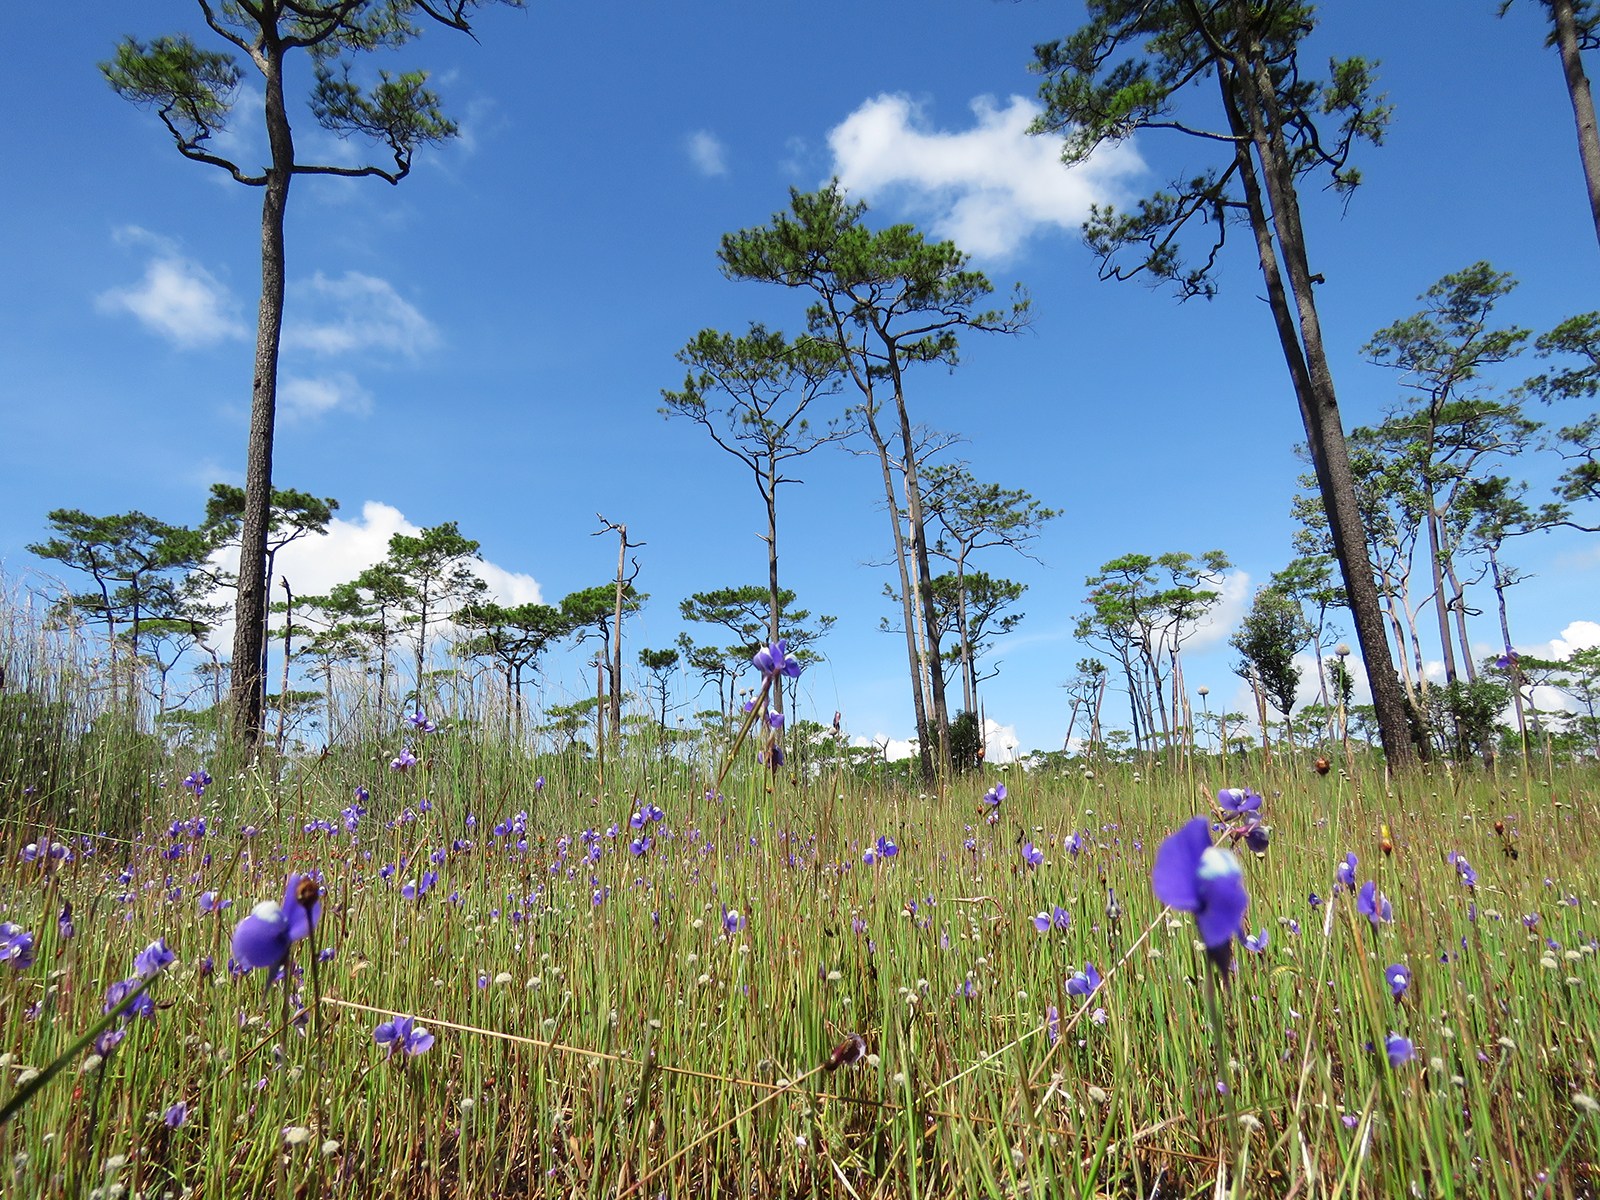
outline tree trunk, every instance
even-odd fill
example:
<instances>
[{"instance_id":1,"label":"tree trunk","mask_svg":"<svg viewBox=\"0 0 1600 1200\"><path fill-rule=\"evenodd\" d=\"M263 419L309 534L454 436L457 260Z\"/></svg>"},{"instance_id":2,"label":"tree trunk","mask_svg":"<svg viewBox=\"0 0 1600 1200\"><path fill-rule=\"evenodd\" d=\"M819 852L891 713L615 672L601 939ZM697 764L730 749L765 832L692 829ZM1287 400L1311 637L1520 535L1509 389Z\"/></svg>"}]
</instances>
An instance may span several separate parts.
<instances>
[{"instance_id":1,"label":"tree trunk","mask_svg":"<svg viewBox=\"0 0 1600 1200\"><path fill-rule=\"evenodd\" d=\"M265 47L265 119L272 159L265 186L261 240L261 289L247 454L244 509L242 517L231 688L233 736L251 754L261 749L265 674L262 667L269 580L266 575L266 544L270 514L277 369L285 289L284 219L294 160L292 135L284 104L281 46L270 40Z\"/></svg>"},{"instance_id":2,"label":"tree trunk","mask_svg":"<svg viewBox=\"0 0 1600 1200\"><path fill-rule=\"evenodd\" d=\"M1591 212L1600 238L1600 134L1597 130L1596 116L1589 81L1584 71L1576 29L1573 0L1549 0L1555 29L1555 40L1559 50L1577 127L1580 155L1585 176Z\"/></svg>"},{"instance_id":3,"label":"tree trunk","mask_svg":"<svg viewBox=\"0 0 1600 1200\"><path fill-rule=\"evenodd\" d=\"M1428 511L1425 519L1429 542L1431 573L1434 590L1434 606L1440 634L1447 684L1455 682L1458 674L1453 646L1453 637L1449 623L1449 602L1446 594L1438 526L1438 518L1432 507L1432 497L1430 493Z\"/></svg>"},{"instance_id":4,"label":"tree trunk","mask_svg":"<svg viewBox=\"0 0 1600 1200\"><path fill-rule=\"evenodd\" d=\"M1244 125L1261 163L1271 207L1271 233L1247 150L1242 157L1242 178L1255 198L1249 206L1271 305L1305 425L1310 450L1370 684L1385 755L1391 768L1405 768L1417 762L1405 706L1385 636L1366 534L1360 511L1331 373L1324 352L1306 256L1297 199L1270 80L1256 43L1248 51L1238 45L1232 65L1235 85L1241 89L1242 114L1232 100L1226 70L1219 70L1225 100L1234 118ZM1273 231L1287 270L1299 329L1289 314L1272 242ZM1241 4L1235 4L1241 44L1250 25Z\"/></svg>"},{"instance_id":5,"label":"tree trunk","mask_svg":"<svg viewBox=\"0 0 1600 1200\"><path fill-rule=\"evenodd\" d=\"M775 498L776 480L775 471L769 470L766 491L766 500L768 520L768 532L767 536L769 567L769 643L776 644L780 638L781 595L779 582ZM773 709L781 715L784 711L783 687L774 688Z\"/></svg>"},{"instance_id":6,"label":"tree trunk","mask_svg":"<svg viewBox=\"0 0 1600 1200\"><path fill-rule=\"evenodd\" d=\"M622 627L626 564L627 530L625 525L617 526L619 535L619 558L615 593L612 659L608 665L611 686L610 709L610 736L614 745L621 746L621 716L622 642Z\"/></svg>"},{"instance_id":7,"label":"tree trunk","mask_svg":"<svg viewBox=\"0 0 1600 1200\"><path fill-rule=\"evenodd\" d=\"M892 520L896 560L900 577L904 627L911 675L921 771L924 779L933 777L933 769L928 733L928 720L916 639L910 575L907 566L903 531L900 524L898 503L893 486L893 473L887 445L877 425L872 400L869 396L863 410L870 436L879 455L886 495L886 502Z\"/></svg>"}]
</instances>

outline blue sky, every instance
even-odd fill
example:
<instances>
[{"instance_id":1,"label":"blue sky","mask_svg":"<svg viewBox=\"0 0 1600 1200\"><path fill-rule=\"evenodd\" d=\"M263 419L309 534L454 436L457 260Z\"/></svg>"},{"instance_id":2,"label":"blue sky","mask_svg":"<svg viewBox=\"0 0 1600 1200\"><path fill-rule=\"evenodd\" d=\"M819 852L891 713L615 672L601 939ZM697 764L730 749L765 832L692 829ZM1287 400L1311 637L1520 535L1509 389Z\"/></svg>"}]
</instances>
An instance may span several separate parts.
<instances>
[{"instance_id":1,"label":"blue sky","mask_svg":"<svg viewBox=\"0 0 1600 1200\"><path fill-rule=\"evenodd\" d=\"M1100 283L1075 231L1086 199L1132 199L1206 154L1180 139L1144 136L1087 175L1071 180L1012 133L1035 89L1029 49L1080 20L1076 4L939 0L652 6L531 2L527 11L482 13L478 41L434 30L395 60L427 67L465 134L402 182L296 179L288 219L290 298L276 481L338 498L352 527L300 570L321 587L393 525L458 521L496 567L505 593L553 599L608 577L615 543L591 536L597 511L631 526L652 600L630 635L632 648L670 644L686 593L762 578L761 512L753 486L698 430L658 416L659 390L682 382L673 354L701 327L800 326L799 296L720 276L714 254L721 233L763 222L788 196L841 170L880 220L910 219L965 243L1001 288L1021 280L1035 300L1034 328L1017 338L972 338L957 372L927 371L911 385L917 419L967 439L958 451L980 477L1027 489L1063 513L1040 543L1045 566L995 557L986 568L1029 583L1024 624L1000 649L986 708L1025 747L1059 745L1068 711L1059 685L1085 650L1070 638L1087 572L1119 553L1223 549L1239 567L1238 598L1288 560L1298 416L1243 239L1226 256L1219 299L1182 305L1136 284ZM94 69L122 34L206 33L193 3L73 3L6 8L0 88L8 112L0 249L0 553L13 584L34 564L24 550L57 505L197 521L210 482L238 479L244 452L258 263L259 193L176 155L153 117L114 97ZM1596 304L1596 253L1559 66L1530 3L1497 21L1491 0L1329 4L1308 54L1374 56L1397 115L1387 146L1361 154L1367 181L1348 208L1310 194L1306 214L1327 342L1348 425L1374 419L1398 394L1392 374L1361 362L1357 349L1442 274L1485 258L1523 281L1501 314L1536 331ZM825 448L782 499L782 574L808 607L840 618L808 685L815 710L868 737L911 731L902 640L878 633L887 533L870 462ZM1597 541L1577 533L1528 538L1514 555L1536 577L1513 596L1513 635L1526 647L1551 642L1578 620L1596 621ZM1189 659L1188 681L1235 693L1222 628ZM350 162L360 148L327 138L298 101L292 113L303 156ZM247 91L230 149L259 155ZM549 691L582 686L575 663L551 663ZM1522 468L1541 490L1555 472L1541 459Z\"/></svg>"}]
</instances>

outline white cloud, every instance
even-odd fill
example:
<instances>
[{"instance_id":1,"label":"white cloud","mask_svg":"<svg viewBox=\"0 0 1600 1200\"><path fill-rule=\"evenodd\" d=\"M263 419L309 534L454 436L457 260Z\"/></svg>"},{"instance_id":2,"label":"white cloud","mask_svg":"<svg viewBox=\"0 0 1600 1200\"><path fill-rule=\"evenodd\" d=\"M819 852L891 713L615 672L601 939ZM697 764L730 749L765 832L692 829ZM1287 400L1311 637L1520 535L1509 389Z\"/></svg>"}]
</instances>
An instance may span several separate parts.
<instances>
[{"instance_id":1,"label":"white cloud","mask_svg":"<svg viewBox=\"0 0 1600 1200\"><path fill-rule=\"evenodd\" d=\"M139 285L111 289L94 298L97 310L106 314L131 313L148 329L185 349L246 337L248 330L238 317L238 304L225 285L201 265L184 256L174 242L137 227L127 227L116 234L118 243L149 245L155 252Z\"/></svg>"},{"instance_id":2,"label":"white cloud","mask_svg":"<svg viewBox=\"0 0 1600 1200\"><path fill-rule=\"evenodd\" d=\"M319 271L310 280L292 285L282 340L284 350L298 350L319 355L331 355L367 349L385 350L411 355L438 345L438 331L422 313L399 295L388 281L350 270L340 279L329 279Z\"/></svg>"},{"instance_id":3,"label":"white cloud","mask_svg":"<svg viewBox=\"0 0 1600 1200\"><path fill-rule=\"evenodd\" d=\"M337 372L327 376L309 377L285 376L280 380L277 395L285 416L291 420L311 420L337 409L342 409L362 416L371 411L371 396L349 372Z\"/></svg>"},{"instance_id":4,"label":"white cloud","mask_svg":"<svg viewBox=\"0 0 1600 1200\"><path fill-rule=\"evenodd\" d=\"M281 580L287 578L296 596L327 594L336 584L352 580L363 570L385 559L390 539L396 532L414 536L422 531L393 506L375 501L366 501L358 518L335 517L329 524L327 534L308 536L287 545L276 557L273 575L274 600L282 600ZM488 561L473 563L474 572L488 585L488 599L508 605L543 602L540 584L530 575L512 571ZM225 648L232 645L232 622L212 633L212 645ZM232 549L215 560L231 571L237 562L237 549Z\"/></svg>"},{"instance_id":5,"label":"white cloud","mask_svg":"<svg viewBox=\"0 0 1600 1200\"><path fill-rule=\"evenodd\" d=\"M1194 626L1194 632L1184 641L1184 652L1199 653L1211 649L1224 642L1248 610L1252 599L1252 577L1244 570L1235 570L1223 576L1216 590L1223 598Z\"/></svg>"},{"instance_id":6,"label":"white cloud","mask_svg":"<svg viewBox=\"0 0 1600 1200\"><path fill-rule=\"evenodd\" d=\"M984 718L984 731L985 761L992 764L1017 762L1019 745L1015 724L1003 726L993 719Z\"/></svg>"},{"instance_id":7,"label":"white cloud","mask_svg":"<svg viewBox=\"0 0 1600 1200\"><path fill-rule=\"evenodd\" d=\"M1586 620L1578 620L1570 623L1564 628L1560 636L1544 643L1515 647L1519 653L1548 660L1565 661L1576 651L1600 646L1600 623Z\"/></svg>"},{"instance_id":8,"label":"white cloud","mask_svg":"<svg viewBox=\"0 0 1600 1200\"><path fill-rule=\"evenodd\" d=\"M700 172L707 176L728 175L727 148L716 135L708 130L698 130L689 135L685 144L691 161Z\"/></svg>"},{"instance_id":9,"label":"white cloud","mask_svg":"<svg viewBox=\"0 0 1600 1200\"><path fill-rule=\"evenodd\" d=\"M927 129L921 106L904 95L883 94L864 103L827 134L834 158L833 170L847 190L866 199L891 198L930 218L934 232L981 258L1006 258L1037 230L1050 226L1076 232L1092 204L1115 199L1120 179L1143 171L1145 166L1130 142L1102 148L1083 164L1067 169L1059 160L1064 139L1054 135L1030 136L1026 130L1041 108L1034 101L1014 95L1003 108L989 95L971 101L976 127L956 133Z\"/></svg>"},{"instance_id":10,"label":"white cloud","mask_svg":"<svg viewBox=\"0 0 1600 1200\"><path fill-rule=\"evenodd\" d=\"M879 733L872 739L857 735L852 742L853 746L863 748L869 747L889 761L899 761L913 757L917 753L915 740L905 740L893 739L884 734Z\"/></svg>"}]
</instances>

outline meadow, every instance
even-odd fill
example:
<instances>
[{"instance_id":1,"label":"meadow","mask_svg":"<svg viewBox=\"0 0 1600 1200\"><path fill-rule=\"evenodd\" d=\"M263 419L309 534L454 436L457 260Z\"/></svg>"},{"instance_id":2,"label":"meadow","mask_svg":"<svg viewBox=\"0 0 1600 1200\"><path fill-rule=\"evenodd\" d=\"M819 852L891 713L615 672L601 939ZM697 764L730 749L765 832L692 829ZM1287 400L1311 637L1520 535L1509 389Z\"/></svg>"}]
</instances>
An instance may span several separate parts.
<instances>
[{"instance_id":1,"label":"meadow","mask_svg":"<svg viewBox=\"0 0 1600 1200\"><path fill-rule=\"evenodd\" d=\"M359 742L240 766L82 700L97 692L89 665L39 656L11 624L0 740L5 755L0 1004L1 1191L18 1196L1024 1196L1585 1196L1596 1188L1595 779L1593 768L1500 761L1494 775L1437 764L1428 773L1390 780L1363 750L1318 775L1309 749L1272 760L1187 753L1120 764L1085 758L1034 770L990 766L924 791L838 766L764 766L756 734L666 752L640 737L605 765L506 739L462 702L426 713L380 712ZM1201 813L1230 844L1251 822L1217 809L1219 788L1253 788L1270 843L1262 854L1236 843L1250 906L1227 973L1213 976L1193 918L1156 901L1150 873L1161 840ZM286 980L233 961L234 928L296 876L314 881L320 919L289 951Z\"/></svg>"}]
</instances>

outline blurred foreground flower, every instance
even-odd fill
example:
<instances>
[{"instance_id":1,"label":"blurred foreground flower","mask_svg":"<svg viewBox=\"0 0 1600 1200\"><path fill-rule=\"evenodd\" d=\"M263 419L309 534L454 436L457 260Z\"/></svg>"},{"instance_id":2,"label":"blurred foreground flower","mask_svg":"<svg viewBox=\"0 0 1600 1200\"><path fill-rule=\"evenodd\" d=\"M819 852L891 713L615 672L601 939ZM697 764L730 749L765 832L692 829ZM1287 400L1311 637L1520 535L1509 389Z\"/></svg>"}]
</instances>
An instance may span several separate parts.
<instances>
[{"instance_id":1,"label":"blurred foreground flower","mask_svg":"<svg viewBox=\"0 0 1600 1200\"><path fill-rule=\"evenodd\" d=\"M1210 819L1200 815L1166 838L1158 850L1152 873L1152 886L1157 899L1172 908L1193 913L1209 958L1219 970L1226 970L1231 962L1233 937L1238 933L1249 902L1238 861L1230 851L1212 845Z\"/></svg>"},{"instance_id":2,"label":"blurred foreground flower","mask_svg":"<svg viewBox=\"0 0 1600 1200\"><path fill-rule=\"evenodd\" d=\"M283 904L267 901L258 903L236 928L232 940L233 955L246 970L259 968L272 969L280 965L288 955L292 943L308 936L321 918L320 888L310 875L291 874L287 878Z\"/></svg>"}]
</instances>

